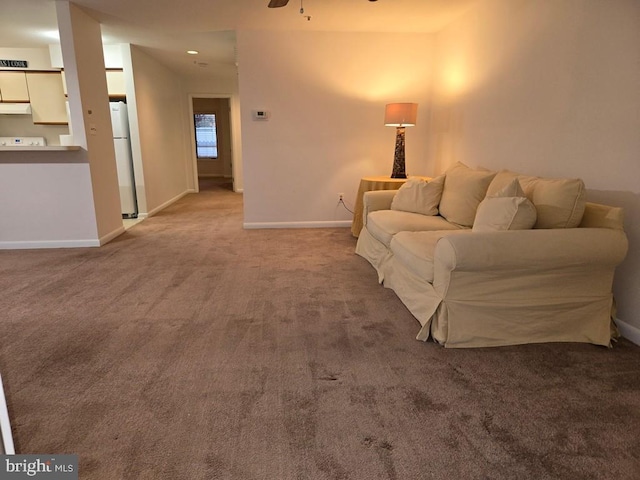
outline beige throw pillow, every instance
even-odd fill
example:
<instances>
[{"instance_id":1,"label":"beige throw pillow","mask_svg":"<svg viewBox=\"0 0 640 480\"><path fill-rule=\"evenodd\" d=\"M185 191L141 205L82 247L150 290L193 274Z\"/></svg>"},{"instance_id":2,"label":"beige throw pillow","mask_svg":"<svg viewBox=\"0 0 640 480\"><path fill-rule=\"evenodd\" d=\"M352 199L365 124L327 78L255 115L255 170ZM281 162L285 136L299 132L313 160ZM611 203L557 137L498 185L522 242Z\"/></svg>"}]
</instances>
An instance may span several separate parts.
<instances>
[{"instance_id":1,"label":"beige throw pillow","mask_svg":"<svg viewBox=\"0 0 640 480\"><path fill-rule=\"evenodd\" d=\"M492 196L488 196L482 201L478 207L473 227L473 232L531 229L536 222L537 215L535 207L531 201L526 198L517 178L513 178L510 182Z\"/></svg>"},{"instance_id":2,"label":"beige throw pillow","mask_svg":"<svg viewBox=\"0 0 640 480\"><path fill-rule=\"evenodd\" d=\"M478 205L485 197L488 187L496 173L484 170L474 170L459 162L445 171L445 182L439 209L440 214L450 222L463 226L469 227L473 225Z\"/></svg>"},{"instance_id":3,"label":"beige throw pillow","mask_svg":"<svg viewBox=\"0 0 640 480\"><path fill-rule=\"evenodd\" d=\"M400 188L394 197L391 206L391 210L397 210L421 214L431 216L438 214L438 207L441 197L444 184L444 177L443 175L428 181L418 178L409 178Z\"/></svg>"}]
</instances>

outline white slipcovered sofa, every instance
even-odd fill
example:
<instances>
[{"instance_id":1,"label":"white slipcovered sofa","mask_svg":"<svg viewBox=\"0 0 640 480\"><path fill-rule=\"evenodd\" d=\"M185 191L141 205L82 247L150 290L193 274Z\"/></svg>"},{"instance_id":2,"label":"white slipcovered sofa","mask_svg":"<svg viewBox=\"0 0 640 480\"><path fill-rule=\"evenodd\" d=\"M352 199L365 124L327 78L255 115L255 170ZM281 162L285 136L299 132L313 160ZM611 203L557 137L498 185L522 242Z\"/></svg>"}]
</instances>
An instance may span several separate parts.
<instances>
[{"instance_id":1,"label":"white slipcovered sofa","mask_svg":"<svg viewBox=\"0 0 640 480\"><path fill-rule=\"evenodd\" d=\"M584 182L578 179L546 179L502 171L475 170L458 163L430 182L411 178L397 191L373 191L364 194L363 228L357 242L356 253L368 260L377 271L380 283L393 290L422 326L417 336L420 340L433 339L446 347L481 347L546 342L583 342L608 346L617 331L611 318L614 305L612 286L615 268L624 258L628 249L621 208L585 202Z\"/></svg>"}]
</instances>

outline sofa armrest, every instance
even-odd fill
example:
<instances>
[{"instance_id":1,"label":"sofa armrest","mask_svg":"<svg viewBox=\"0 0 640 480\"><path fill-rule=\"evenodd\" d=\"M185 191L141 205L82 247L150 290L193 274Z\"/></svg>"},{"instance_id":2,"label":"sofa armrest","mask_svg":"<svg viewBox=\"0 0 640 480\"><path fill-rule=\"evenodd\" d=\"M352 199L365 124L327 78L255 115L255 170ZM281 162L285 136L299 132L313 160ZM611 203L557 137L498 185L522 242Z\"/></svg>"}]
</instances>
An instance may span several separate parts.
<instances>
[{"instance_id":1,"label":"sofa armrest","mask_svg":"<svg viewBox=\"0 0 640 480\"><path fill-rule=\"evenodd\" d=\"M368 191L363 194L363 224L367 225L367 216L369 212L380 210L389 210L394 197L398 190L378 190L376 191Z\"/></svg>"},{"instance_id":2,"label":"sofa armrest","mask_svg":"<svg viewBox=\"0 0 640 480\"><path fill-rule=\"evenodd\" d=\"M575 228L571 229L546 229L494 232L473 232L467 235L451 235L440 239L435 246L433 290L442 302L437 318L431 323L430 332L433 338L449 347L458 346L469 347L557 341L586 342L608 346L613 333L611 328L612 288L615 268L625 257L628 246L626 236L622 230L603 228Z\"/></svg>"},{"instance_id":3,"label":"sofa armrest","mask_svg":"<svg viewBox=\"0 0 640 480\"><path fill-rule=\"evenodd\" d=\"M599 265L614 267L623 261L629 245L624 231L605 228L573 228L571 229L545 229L487 232L474 232L469 235L455 235L444 237L438 241L434 254L435 268L451 271L525 271L529 272L556 271L563 268L582 267L589 269Z\"/></svg>"}]
</instances>

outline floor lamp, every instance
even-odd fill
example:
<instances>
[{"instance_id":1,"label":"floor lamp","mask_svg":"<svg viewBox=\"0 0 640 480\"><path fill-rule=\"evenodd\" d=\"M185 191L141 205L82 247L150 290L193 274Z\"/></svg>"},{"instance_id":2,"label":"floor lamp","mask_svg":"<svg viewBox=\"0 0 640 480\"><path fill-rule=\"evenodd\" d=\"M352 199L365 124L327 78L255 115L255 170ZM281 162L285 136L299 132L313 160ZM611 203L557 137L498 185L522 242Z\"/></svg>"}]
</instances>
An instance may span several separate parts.
<instances>
[{"instance_id":1,"label":"floor lamp","mask_svg":"<svg viewBox=\"0 0 640 480\"><path fill-rule=\"evenodd\" d=\"M412 126L416 124L418 104L412 103L394 103L386 105L385 112L385 126L395 126L397 128L393 168L391 178L407 178L405 168L405 127Z\"/></svg>"}]
</instances>

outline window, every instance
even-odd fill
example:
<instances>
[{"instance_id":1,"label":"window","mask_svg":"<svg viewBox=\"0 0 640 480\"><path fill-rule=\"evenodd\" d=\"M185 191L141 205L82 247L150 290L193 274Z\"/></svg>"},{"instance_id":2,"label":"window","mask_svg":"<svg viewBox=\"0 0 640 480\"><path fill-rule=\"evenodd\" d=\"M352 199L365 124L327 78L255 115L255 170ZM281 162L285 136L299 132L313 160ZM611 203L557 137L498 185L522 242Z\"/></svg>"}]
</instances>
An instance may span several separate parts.
<instances>
[{"instance_id":1,"label":"window","mask_svg":"<svg viewBox=\"0 0 640 480\"><path fill-rule=\"evenodd\" d=\"M198 159L216 159L218 156L217 139L216 118L215 114L205 113L194 114L196 149L196 154Z\"/></svg>"}]
</instances>

